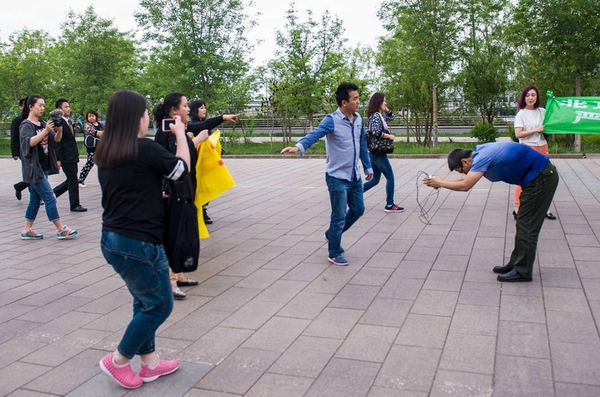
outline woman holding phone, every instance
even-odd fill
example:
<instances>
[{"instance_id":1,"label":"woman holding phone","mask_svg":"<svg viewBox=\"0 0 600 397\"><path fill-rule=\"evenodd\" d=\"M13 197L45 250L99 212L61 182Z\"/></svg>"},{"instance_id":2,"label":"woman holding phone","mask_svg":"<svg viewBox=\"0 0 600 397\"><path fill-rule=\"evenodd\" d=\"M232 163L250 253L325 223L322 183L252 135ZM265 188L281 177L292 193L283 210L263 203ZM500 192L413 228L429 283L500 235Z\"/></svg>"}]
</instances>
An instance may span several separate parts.
<instances>
[{"instance_id":1,"label":"woman holding phone","mask_svg":"<svg viewBox=\"0 0 600 397\"><path fill-rule=\"evenodd\" d=\"M169 280L169 265L163 246L164 237L165 211L162 195L163 178L178 180L184 177L190 168L190 157L186 145L185 126L177 116L170 132L179 144L175 156L154 142L145 138L149 122L146 99L138 93L124 90L116 92L110 99L107 114L107 124L103 137L96 150L95 157L102 194L103 218L101 249L107 261L123 279L133 297L133 316L115 352L107 354L100 362L101 369L123 387L133 389L177 370L179 366L178 360L165 360L158 357L155 351L155 332L171 313L173 306L173 298ZM140 371L137 375L129 364L135 355L139 355L142 362Z\"/></svg>"}]
</instances>

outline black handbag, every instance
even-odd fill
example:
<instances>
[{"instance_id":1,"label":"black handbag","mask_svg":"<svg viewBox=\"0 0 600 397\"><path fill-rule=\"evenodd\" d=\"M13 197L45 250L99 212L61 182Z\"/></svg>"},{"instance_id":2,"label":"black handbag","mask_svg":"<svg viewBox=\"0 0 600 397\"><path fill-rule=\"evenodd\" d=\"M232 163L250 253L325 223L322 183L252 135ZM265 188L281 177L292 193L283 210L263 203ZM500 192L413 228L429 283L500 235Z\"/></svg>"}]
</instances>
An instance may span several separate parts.
<instances>
[{"instance_id":1,"label":"black handbag","mask_svg":"<svg viewBox=\"0 0 600 397\"><path fill-rule=\"evenodd\" d=\"M367 131L366 135L367 147L370 153L377 154L384 154L393 153L394 147L394 142L393 140L381 137L381 138L375 136L371 131Z\"/></svg>"},{"instance_id":2,"label":"black handbag","mask_svg":"<svg viewBox=\"0 0 600 397\"><path fill-rule=\"evenodd\" d=\"M176 273L193 272L198 268L198 264L200 249L197 208L194 203L193 187L189 174L183 181L171 182L169 188L169 196L167 200L166 211L166 232L164 246L171 270Z\"/></svg>"},{"instance_id":3,"label":"black handbag","mask_svg":"<svg viewBox=\"0 0 600 397\"><path fill-rule=\"evenodd\" d=\"M95 148L99 142L101 140L100 139L91 135L86 135L84 138L84 145L88 148Z\"/></svg>"}]
</instances>

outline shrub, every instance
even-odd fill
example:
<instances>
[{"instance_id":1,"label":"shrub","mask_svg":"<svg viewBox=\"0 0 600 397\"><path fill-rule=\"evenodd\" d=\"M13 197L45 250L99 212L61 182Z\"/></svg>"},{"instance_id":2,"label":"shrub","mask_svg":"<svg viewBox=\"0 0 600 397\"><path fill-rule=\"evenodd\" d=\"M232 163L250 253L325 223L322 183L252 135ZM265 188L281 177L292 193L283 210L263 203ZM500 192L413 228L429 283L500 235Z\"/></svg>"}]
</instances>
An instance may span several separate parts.
<instances>
[{"instance_id":1,"label":"shrub","mask_svg":"<svg viewBox=\"0 0 600 397\"><path fill-rule=\"evenodd\" d=\"M497 129L491 124L486 121L482 122L477 122L471 131L471 136L475 137L481 142L491 142L495 141L498 135Z\"/></svg>"},{"instance_id":2,"label":"shrub","mask_svg":"<svg viewBox=\"0 0 600 397\"><path fill-rule=\"evenodd\" d=\"M515 130L513 125L509 124L507 129L507 133L510 138L515 142L519 142L519 140L516 136L515 134Z\"/></svg>"}]
</instances>

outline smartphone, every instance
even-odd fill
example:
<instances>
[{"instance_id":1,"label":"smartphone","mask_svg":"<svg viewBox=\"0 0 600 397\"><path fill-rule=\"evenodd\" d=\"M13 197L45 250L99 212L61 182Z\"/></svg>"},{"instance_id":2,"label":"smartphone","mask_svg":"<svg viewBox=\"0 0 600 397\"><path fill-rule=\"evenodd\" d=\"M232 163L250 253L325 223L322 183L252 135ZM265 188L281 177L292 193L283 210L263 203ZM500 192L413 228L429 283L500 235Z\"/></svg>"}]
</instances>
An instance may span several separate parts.
<instances>
[{"instance_id":1,"label":"smartphone","mask_svg":"<svg viewBox=\"0 0 600 397\"><path fill-rule=\"evenodd\" d=\"M162 131L170 131L170 125L175 124L175 119L163 119L162 122Z\"/></svg>"}]
</instances>

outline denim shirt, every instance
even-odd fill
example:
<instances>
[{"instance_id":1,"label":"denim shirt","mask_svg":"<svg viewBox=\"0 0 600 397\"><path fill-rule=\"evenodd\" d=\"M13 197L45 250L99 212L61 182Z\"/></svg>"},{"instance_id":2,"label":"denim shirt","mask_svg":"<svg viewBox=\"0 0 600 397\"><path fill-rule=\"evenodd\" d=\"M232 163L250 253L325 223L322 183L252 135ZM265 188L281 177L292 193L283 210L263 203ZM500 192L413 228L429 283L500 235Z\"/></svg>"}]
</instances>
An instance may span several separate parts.
<instances>
[{"instance_id":1,"label":"denim shirt","mask_svg":"<svg viewBox=\"0 0 600 397\"><path fill-rule=\"evenodd\" d=\"M362 119L358 113L354 113L354 118L353 122L338 109L334 112L327 115L319 125L315 129L300 140L295 146L299 148L301 155L321 138L325 136L326 150L327 154L326 163L326 170L327 174L335 178L346 180L351 182L360 179L360 171L358 167L358 160L360 159L366 174L372 174L373 172L367 148L365 134Z\"/></svg>"}]
</instances>

